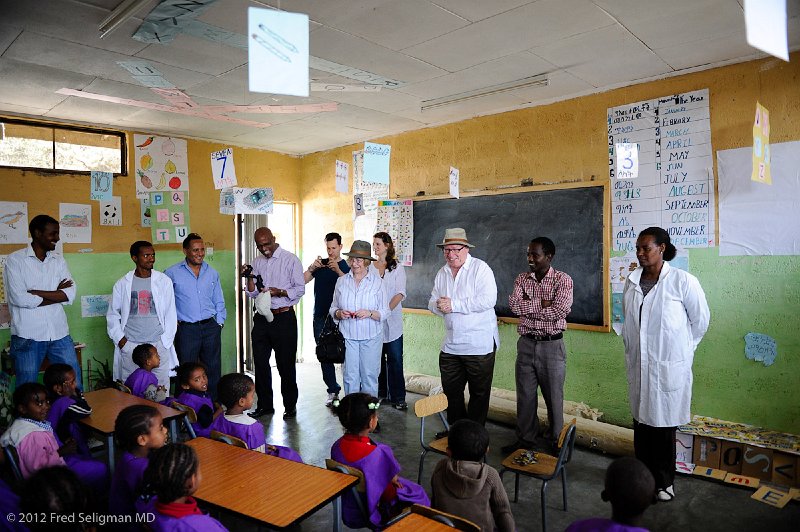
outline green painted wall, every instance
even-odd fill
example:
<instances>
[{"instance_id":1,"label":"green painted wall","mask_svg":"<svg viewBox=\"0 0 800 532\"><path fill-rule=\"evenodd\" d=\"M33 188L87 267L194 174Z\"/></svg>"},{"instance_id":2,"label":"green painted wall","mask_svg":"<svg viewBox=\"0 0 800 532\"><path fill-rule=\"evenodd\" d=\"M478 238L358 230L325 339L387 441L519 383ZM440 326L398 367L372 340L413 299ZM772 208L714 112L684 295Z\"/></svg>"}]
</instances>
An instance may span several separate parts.
<instances>
[{"instance_id":1,"label":"green painted wall","mask_svg":"<svg viewBox=\"0 0 800 532\"><path fill-rule=\"evenodd\" d=\"M698 277L706 293L712 315L709 330L697 350L694 365L693 413L761 426L774 430L800 434L800 278L800 257L718 257L718 249L690 250L690 271ZM565 399L585 403L604 412L604 420L613 424L631 426L624 366L624 351L621 338L615 334L568 330L565 336L568 354ZM406 370L438 376L438 352L444 332L441 318L432 315L404 314L404 353ZM493 386L515 390L514 373L517 335L514 325L500 324L501 346L497 354ZM744 337L747 332L758 332L770 335L778 341L778 355L774 364L768 368L744 357Z\"/></svg>"},{"instance_id":2,"label":"green painted wall","mask_svg":"<svg viewBox=\"0 0 800 532\"><path fill-rule=\"evenodd\" d=\"M81 318L80 296L87 295L110 294L114 283L127 272L134 268L128 253L91 253L89 254L66 254L65 257L78 289L76 300L72 305L65 307L71 334L74 340L84 343L87 347L82 351L84 379L84 387L87 383L87 360L92 359L113 362L113 345L106 332L106 321L104 317ZM214 255L205 257L209 264L219 272L222 286L231 288L223 290L228 314L228 319L222 335L222 373L228 373L236 370L235 327L235 306L234 251L215 251ZM185 258L181 251L162 251L157 247L156 269L162 271ZM10 337L10 330L1 330L0 335L0 345L6 345ZM96 362L92 361L93 368Z\"/></svg>"}]
</instances>

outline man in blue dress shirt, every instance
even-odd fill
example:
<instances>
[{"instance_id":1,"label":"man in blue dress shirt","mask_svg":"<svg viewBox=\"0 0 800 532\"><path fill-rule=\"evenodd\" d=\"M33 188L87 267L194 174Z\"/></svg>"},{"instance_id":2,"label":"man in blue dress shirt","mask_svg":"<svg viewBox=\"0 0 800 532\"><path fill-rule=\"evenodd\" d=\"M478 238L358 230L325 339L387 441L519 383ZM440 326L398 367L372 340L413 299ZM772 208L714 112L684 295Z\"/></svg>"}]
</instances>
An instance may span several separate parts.
<instances>
[{"instance_id":1,"label":"man in blue dress shirt","mask_svg":"<svg viewBox=\"0 0 800 532\"><path fill-rule=\"evenodd\" d=\"M208 391L215 398L221 371L221 333L226 317L226 310L218 272L204 262L205 248L202 236L191 232L182 243L185 260L168 268L165 273L173 282L178 323L175 344L180 363L200 360L208 369Z\"/></svg>"}]
</instances>

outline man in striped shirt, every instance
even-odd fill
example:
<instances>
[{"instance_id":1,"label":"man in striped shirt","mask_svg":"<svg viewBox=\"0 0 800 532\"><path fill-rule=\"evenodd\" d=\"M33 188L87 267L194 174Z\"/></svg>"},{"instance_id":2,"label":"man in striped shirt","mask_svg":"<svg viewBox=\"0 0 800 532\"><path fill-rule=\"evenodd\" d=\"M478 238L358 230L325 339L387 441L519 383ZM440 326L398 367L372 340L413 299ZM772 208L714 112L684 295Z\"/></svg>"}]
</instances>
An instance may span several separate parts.
<instances>
[{"instance_id":1,"label":"man in striped shirt","mask_svg":"<svg viewBox=\"0 0 800 532\"><path fill-rule=\"evenodd\" d=\"M539 431L537 387L541 386L548 413L549 427L543 435L546 442L543 449L548 452L554 451L563 422L563 388L566 371L566 353L562 334L566 327L566 317L570 312L573 299L573 282L570 276L551 267L551 262L555 252L555 244L547 237L536 237L529 243L527 255L530 271L517 276L513 291L509 298L509 306L514 313L519 316L517 354L515 370L517 402L517 441L502 448L503 452L508 453L520 448L532 449Z\"/></svg>"}]
</instances>

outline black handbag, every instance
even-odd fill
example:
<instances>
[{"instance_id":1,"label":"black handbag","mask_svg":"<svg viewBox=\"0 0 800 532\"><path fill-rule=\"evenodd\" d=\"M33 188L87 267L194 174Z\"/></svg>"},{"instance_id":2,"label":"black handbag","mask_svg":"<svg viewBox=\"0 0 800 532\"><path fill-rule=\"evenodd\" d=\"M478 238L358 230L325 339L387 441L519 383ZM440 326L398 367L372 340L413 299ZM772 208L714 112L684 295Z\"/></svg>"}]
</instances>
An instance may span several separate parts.
<instances>
[{"instance_id":1,"label":"black handbag","mask_svg":"<svg viewBox=\"0 0 800 532\"><path fill-rule=\"evenodd\" d=\"M329 314L326 318L324 325L317 342L316 351L316 355L320 363L344 363L345 359L345 341L335 321L334 321Z\"/></svg>"}]
</instances>

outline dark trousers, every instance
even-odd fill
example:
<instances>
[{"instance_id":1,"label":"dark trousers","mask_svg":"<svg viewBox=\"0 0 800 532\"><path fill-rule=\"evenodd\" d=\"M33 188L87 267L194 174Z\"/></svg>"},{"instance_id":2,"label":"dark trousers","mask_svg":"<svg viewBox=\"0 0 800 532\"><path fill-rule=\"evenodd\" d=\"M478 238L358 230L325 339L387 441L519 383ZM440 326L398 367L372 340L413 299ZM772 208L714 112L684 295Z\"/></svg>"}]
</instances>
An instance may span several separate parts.
<instances>
[{"instance_id":1,"label":"dark trousers","mask_svg":"<svg viewBox=\"0 0 800 532\"><path fill-rule=\"evenodd\" d=\"M439 365L443 390L448 400L447 418L450 425L460 419L467 418L484 425L488 412L495 359L495 351L485 355L456 355L440 352ZM465 385L469 386L470 399L469 406L465 408L464 393Z\"/></svg>"},{"instance_id":2,"label":"dark trousers","mask_svg":"<svg viewBox=\"0 0 800 532\"><path fill-rule=\"evenodd\" d=\"M382 398L388 398L390 402L395 403L405 402L406 395L405 384L403 369L403 335L390 342L383 343L381 358L381 368L378 381L379 383L378 396Z\"/></svg>"},{"instance_id":3,"label":"dark trousers","mask_svg":"<svg viewBox=\"0 0 800 532\"><path fill-rule=\"evenodd\" d=\"M634 444L635 456L646 465L653 475L655 479L657 489L663 489L673 485L675 475L676 449L675 436L677 427L654 427L641 423L634 419Z\"/></svg>"},{"instance_id":4,"label":"dark trousers","mask_svg":"<svg viewBox=\"0 0 800 532\"><path fill-rule=\"evenodd\" d=\"M272 376L270 366L271 352L275 352L276 365L281 379L281 391L285 411L295 411L298 397L298 390L296 379L297 323L294 309L274 315L274 320L270 323L260 314L254 314L251 336L256 380L255 385L258 398L258 408L273 409Z\"/></svg>"},{"instance_id":5,"label":"dark trousers","mask_svg":"<svg viewBox=\"0 0 800 532\"><path fill-rule=\"evenodd\" d=\"M217 385L221 375L221 327L213 318L208 321L192 323L179 321L174 342L180 364L200 361L207 367L208 385L208 392L213 398L217 398Z\"/></svg>"},{"instance_id":6,"label":"dark trousers","mask_svg":"<svg viewBox=\"0 0 800 532\"><path fill-rule=\"evenodd\" d=\"M548 429L544 436L552 445L556 443L563 425L563 404L564 396L563 389L566 372L566 353L563 339L544 341L538 341L521 335L517 344L517 357L515 369L517 404L517 435L520 440L533 443L540 431L540 425L538 415L538 405L537 388L541 387L542 394L547 408L548 418Z\"/></svg>"},{"instance_id":7,"label":"dark trousers","mask_svg":"<svg viewBox=\"0 0 800 532\"><path fill-rule=\"evenodd\" d=\"M327 388L327 393L340 393L341 388L336 379L335 367L333 363L324 363L320 362L323 380ZM315 342L318 342L320 334L322 332L327 315L314 315L313 320L313 330Z\"/></svg>"}]
</instances>

